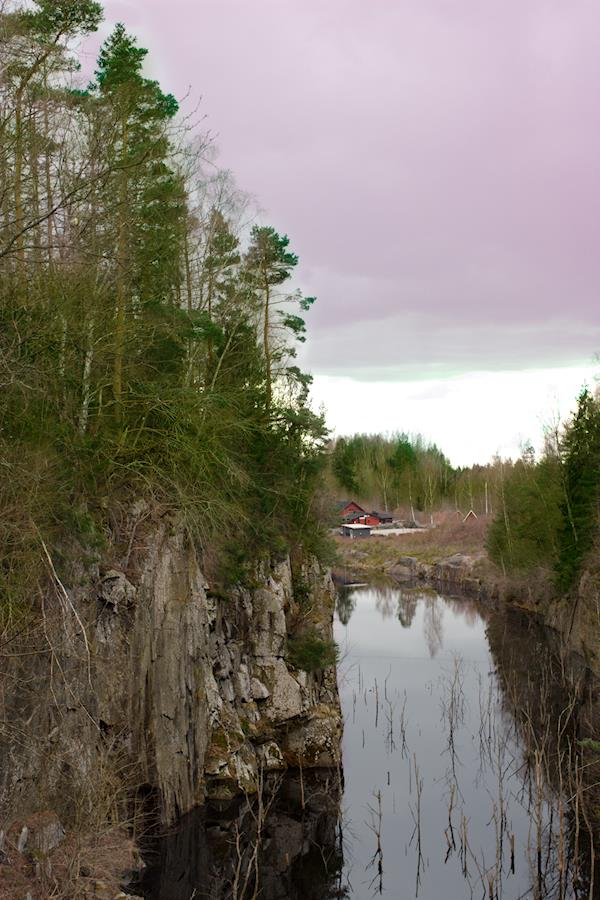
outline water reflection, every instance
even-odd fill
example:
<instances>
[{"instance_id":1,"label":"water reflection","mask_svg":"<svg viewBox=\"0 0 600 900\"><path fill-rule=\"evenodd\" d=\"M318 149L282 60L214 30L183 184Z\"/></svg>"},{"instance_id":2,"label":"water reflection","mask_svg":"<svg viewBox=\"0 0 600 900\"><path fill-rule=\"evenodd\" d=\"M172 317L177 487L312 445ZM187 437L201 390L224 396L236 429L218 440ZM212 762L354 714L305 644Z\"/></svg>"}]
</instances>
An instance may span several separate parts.
<instances>
[{"instance_id":1,"label":"water reflection","mask_svg":"<svg viewBox=\"0 0 600 900\"><path fill-rule=\"evenodd\" d=\"M418 598L415 592L404 591L400 591L397 604L397 617L403 628L410 628L414 619L418 603Z\"/></svg>"},{"instance_id":2,"label":"water reflection","mask_svg":"<svg viewBox=\"0 0 600 900\"><path fill-rule=\"evenodd\" d=\"M139 891L152 900L221 900L331 900L336 897L442 900L592 900L600 895L594 852L599 840L600 780L600 744L597 740L600 700L583 667L565 663L545 630L520 614L488 611L472 600L451 598L389 584L339 590L335 635L343 655L338 677L345 720L343 798L340 772L293 773L269 777L261 795L207 808L185 818L178 829L157 839L145 849L151 862Z\"/></svg>"},{"instance_id":3,"label":"water reflection","mask_svg":"<svg viewBox=\"0 0 600 900\"><path fill-rule=\"evenodd\" d=\"M339 621L346 626L350 620L356 605L356 593L352 588L340 587L337 595L336 610Z\"/></svg>"},{"instance_id":4,"label":"water reflection","mask_svg":"<svg viewBox=\"0 0 600 900\"><path fill-rule=\"evenodd\" d=\"M425 612L423 624L423 628L430 656L434 658L443 646L443 620L444 608L441 598L428 596L425 600Z\"/></svg>"},{"instance_id":5,"label":"water reflection","mask_svg":"<svg viewBox=\"0 0 600 900\"><path fill-rule=\"evenodd\" d=\"M507 618L489 617L487 636L503 691L503 708L516 724L521 741L524 766L528 772L530 793L536 794L540 780L547 784L555 799L555 820L548 825L546 841L552 846L555 867L540 866L537 873L539 893L543 896L549 880L556 883L556 896L567 896L569 884L573 885L576 897L600 897L600 883L595 848L600 837L600 745L593 739L598 733L597 685L579 658L562 653L556 636L535 620L518 612Z\"/></svg>"},{"instance_id":6,"label":"water reflection","mask_svg":"<svg viewBox=\"0 0 600 900\"><path fill-rule=\"evenodd\" d=\"M380 585L349 591L343 599L344 620L336 624L336 636L342 648L341 691L346 722L343 753L345 777L345 830L343 883L350 897L422 897L428 900L480 897L490 900L597 897L593 883L594 829L592 805L583 799L593 786L575 734L580 729L582 690L580 683L564 688L564 666L558 663L543 633L532 634L518 617L484 610L475 601L444 598L431 593Z\"/></svg>"},{"instance_id":7,"label":"water reflection","mask_svg":"<svg viewBox=\"0 0 600 900\"><path fill-rule=\"evenodd\" d=\"M145 858L149 864L137 889L149 900L188 900L192 898L214 900L324 900L345 895L340 886L341 855L339 819L340 773L322 769L317 772L270 777L259 796L245 798L220 807L208 806L185 816L173 831L156 835L146 843Z\"/></svg>"},{"instance_id":8,"label":"water reflection","mask_svg":"<svg viewBox=\"0 0 600 900\"><path fill-rule=\"evenodd\" d=\"M425 612L423 619L423 633L432 658L443 648L443 618L446 603L452 603L460 607L468 605L470 624L475 624L477 614L465 600L445 601L434 592L414 589L400 589L393 583L383 583L367 589L369 596L373 597L376 609L383 620L397 618L403 628L411 629L419 604L423 605ZM344 626L348 625L356 606L358 596L365 594L365 585L358 588L343 586L338 589L336 609L338 620Z\"/></svg>"}]
</instances>

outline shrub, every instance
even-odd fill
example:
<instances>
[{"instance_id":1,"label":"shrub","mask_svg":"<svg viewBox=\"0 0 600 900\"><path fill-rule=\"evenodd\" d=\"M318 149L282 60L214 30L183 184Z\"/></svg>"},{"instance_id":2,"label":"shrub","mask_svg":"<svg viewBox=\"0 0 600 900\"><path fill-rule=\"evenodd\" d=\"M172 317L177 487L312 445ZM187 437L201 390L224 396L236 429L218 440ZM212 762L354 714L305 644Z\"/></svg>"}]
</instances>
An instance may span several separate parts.
<instances>
[{"instance_id":1,"label":"shrub","mask_svg":"<svg viewBox=\"0 0 600 900\"><path fill-rule=\"evenodd\" d=\"M336 664L338 660L338 647L334 641L322 639L315 630L310 630L288 640L288 660L296 668L308 672L315 672Z\"/></svg>"}]
</instances>

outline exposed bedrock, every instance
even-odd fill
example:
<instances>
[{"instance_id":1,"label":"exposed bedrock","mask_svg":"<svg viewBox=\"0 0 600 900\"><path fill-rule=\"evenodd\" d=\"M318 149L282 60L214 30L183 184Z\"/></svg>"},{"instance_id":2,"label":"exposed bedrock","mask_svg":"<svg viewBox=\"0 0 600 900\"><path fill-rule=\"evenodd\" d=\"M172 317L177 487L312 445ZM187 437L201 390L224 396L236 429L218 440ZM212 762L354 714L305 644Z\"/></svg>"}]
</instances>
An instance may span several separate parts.
<instances>
[{"instance_id":1,"label":"exposed bedrock","mask_svg":"<svg viewBox=\"0 0 600 900\"><path fill-rule=\"evenodd\" d=\"M225 799L257 789L261 771L337 766L342 725L334 666L308 673L293 667L288 657L288 639L308 628L323 641L331 641L334 591L329 572L312 563L293 573L289 559L257 567L252 586L214 592L202 571L197 553L181 532L164 523L146 531L134 565L81 564L76 584L55 581L44 600L39 622L33 622L13 654L1 659L0 799L4 820L49 809L71 821L78 816L77 805L106 816L128 796L151 796L166 823L210 799Z\"/></svg>"}]
</instances>

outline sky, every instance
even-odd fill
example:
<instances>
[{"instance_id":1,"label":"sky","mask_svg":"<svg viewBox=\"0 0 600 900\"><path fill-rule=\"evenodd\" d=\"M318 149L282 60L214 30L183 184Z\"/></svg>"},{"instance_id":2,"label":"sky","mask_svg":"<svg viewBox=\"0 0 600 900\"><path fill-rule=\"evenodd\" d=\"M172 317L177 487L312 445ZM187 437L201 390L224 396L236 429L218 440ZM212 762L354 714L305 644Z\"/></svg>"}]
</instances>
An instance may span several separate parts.
<instances>
[{"instance_id":1,"label":"sky","mask_svg":"<svg viewBox=\"0 0 600 900\"><path fill-rule=\"evenodd\" d=\"M309 338L300 360L314 375L314 403L325 405L329 424L337 435L357 431L418 431L437 443L457 466L487 461L494 453L516 456L523 441L541 442L543 425L569 413L582 383L594 384L595 354L600 352L600 126L600 4L593 0L180 0L105 0L108 27L121 19L148 49L150 73L197 112L219 146L219 164L233 171L240 186L259 200L262 221L287 234L300 259L299 284L318 300L309 314Z\"/></svg>"}]
</instances>

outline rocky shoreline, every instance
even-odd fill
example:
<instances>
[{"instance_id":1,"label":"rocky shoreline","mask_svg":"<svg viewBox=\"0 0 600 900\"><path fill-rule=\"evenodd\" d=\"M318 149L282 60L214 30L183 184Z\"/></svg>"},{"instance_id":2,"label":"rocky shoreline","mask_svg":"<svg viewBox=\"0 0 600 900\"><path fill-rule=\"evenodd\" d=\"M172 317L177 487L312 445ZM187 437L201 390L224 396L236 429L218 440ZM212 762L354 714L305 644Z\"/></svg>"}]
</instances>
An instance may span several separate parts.
<instances>
[{"instance_id":1,"label":"rocky shoreline","mask_svg":"<svg viewBox=\"0 0 600 900\"><path fill-rule=\"evenodd\" d=\"M509 577L492 564L484 551L469 553L458 552L447 556L430 548L428 562L415 556L389 553L389 558L383 561L373 559L367 551L353 548L343 548L341 562L333 573L339 583L359 582L379 577L385 577L407 587L422 585L446 594L472 598L489 605L504 605L524 611L555 632L557 641L563 655L577 656L595 678L600 678L600 547L591 555L575 587L567 597L558 595L553 585L552 573L541 571L527 577Z\"/></svg>"},{"instance_id":2,"label":"rocky shoreline","mask_svg":"<svg viewBox=\"0 0 600 900\"><path fill-rule=\"evenodd\" d=\"M488 602L500 601L503 597L504 588L501 580L484 575L481 571L483 556L479 556L458 553L431 563L426 563L413 556L400 556L384 565L373 566L366 560L350 559L345 561L345 565L334 570L334 576L339 583L356 583L370 578L384 576L404 585L413 585L422 584L446 593L457 594Z\"/></svg>"}]
</instances>

